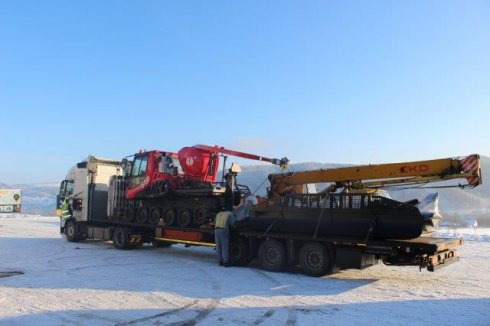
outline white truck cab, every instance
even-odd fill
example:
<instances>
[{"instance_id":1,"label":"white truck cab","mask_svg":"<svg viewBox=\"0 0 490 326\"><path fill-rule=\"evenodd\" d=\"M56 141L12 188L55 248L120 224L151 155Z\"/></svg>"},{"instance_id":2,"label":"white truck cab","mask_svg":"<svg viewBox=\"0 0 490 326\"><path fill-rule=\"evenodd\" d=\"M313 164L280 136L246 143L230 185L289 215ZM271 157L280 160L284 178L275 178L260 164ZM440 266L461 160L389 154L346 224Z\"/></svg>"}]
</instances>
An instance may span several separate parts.
<instances>
[{"instance_id":1,"label":"white truck cab","mask_svg":"<svg viewBox=\"0 0 490 326\"><path fill-rule=\"evenodd\" d=\"M107 208L109 184L111 177L122 175L123 171L120 161L99 158L92 156L88 156L86 160L77 164L69 170L65 179L61 182L60 189L58 196L58 208L60 208L62 202L66 197L71 209L71 216L67 218L61 218L60 228L60 232L66 234L69 241L77 241L77 235L83 234L85 222L102 221L107 221L108 217Z\"/></svg>"}]
</instances>

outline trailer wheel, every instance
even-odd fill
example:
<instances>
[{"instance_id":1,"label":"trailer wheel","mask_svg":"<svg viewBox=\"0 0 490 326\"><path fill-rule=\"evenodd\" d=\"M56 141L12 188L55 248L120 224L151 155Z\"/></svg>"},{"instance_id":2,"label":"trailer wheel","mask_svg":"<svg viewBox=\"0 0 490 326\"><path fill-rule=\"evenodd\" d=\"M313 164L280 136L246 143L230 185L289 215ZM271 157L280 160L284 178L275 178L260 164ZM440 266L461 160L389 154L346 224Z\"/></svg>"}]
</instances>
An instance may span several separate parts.
<instances>
[{"instance_id":1,"label":"trailer wheel","mask_svg":"<svg viewBox=\"0 0 490 326\"><path fill-rule=\"evenodd\" d=\"M192 217L190 211L187 209L183 209L179 211L179 214L177 220L178 224L182 227L186 227L189 226L192 220Z\"/></svg>"},{"instance_id":2,"label":"trailer wheel","mask_svg":"<svg viewBox=\"0 0 490 326\"><path fill-rule=\"evenodd\" d=\"M76 221L70 220L66 223L65 228L65 233L69 242L76 242L78 241L78 237L77 226L75 222Z\"/></svg>"},{"instance_id":3,"label":"trailer wheel","mask_svg":"<svg viewBox=\"0 0 490 326\"><path fill-rule=\"evenodd\" d=\"M161 213L162 211L160 207L156 206L155 206L151 208L149 214L149 224L154 225L156 225L159 221L161 217Z\"/></svg>"},{"instance_id":4,"label":"trailer wheel","mask_svg":"<svg viewBox=\"0 0 490 326\"><path fill-rule=\"evenodd\" d=\"M245 240L241 238L233 238L230 242L229 246L230 258L231 264L235 266L244 266L248 265L251 261L247 244Z\"/></svg>"},{"instance_id":5,"label":"trailer wheel","mask_svg":"<svg viewBox=\"0 0 490 326\"><path fill-rule=\"evenodd\" d=\"M174 209L170 207L165 208L163 214L164 223L166 226L170 226L175 223L176 215Z\"/></svg>"},{"instance_id":6,"label":"trailer wheel","mask_svg":"<svg viewBox=\"0 0 490 326\"><path fill-rule=\"evenodd\" d=\"M130 244L129 241L129 233L127 227L117 226L113 232L112 238L114 247L118 249L128 249Z\"/></svg>"},{"instance_id":7,"label":"trailer wheel","mask_svg":"<svg viewBox=\"0 0 490 326\"><path fill-rule=\"evenodd\" d=\"M147 222L148 218L148 209L145 207L139 207L137 213L136 217L136 221L139 223L144 224Z\"/></svg>"},{"instance_id":8,"label":"trailer wheel","mask_svg":"<svg viewBox=\"0 0 490 326\"><path fill-rule=\"evenodd\" d=\"M321 276L331 272L332 266L332 258L330 252L324 244L316 242L306 242L302 247L299 253L299 257L300 265L302 269L307 275L314 276Z\"/></svg>"},{"instance_id":9,"label":"trailer wheel","mask_svg":"<svg viewBox=\"0 0 490 326\"><path fill-rule=\"evenodd\" d=\"M286 253L285 249L283 245L280 241L273 239L267 239L262 242L259 248L259 259L264 269L271 271L277 272L282 270L285 266L286 262Z\"/></svg>"}]
</instances>

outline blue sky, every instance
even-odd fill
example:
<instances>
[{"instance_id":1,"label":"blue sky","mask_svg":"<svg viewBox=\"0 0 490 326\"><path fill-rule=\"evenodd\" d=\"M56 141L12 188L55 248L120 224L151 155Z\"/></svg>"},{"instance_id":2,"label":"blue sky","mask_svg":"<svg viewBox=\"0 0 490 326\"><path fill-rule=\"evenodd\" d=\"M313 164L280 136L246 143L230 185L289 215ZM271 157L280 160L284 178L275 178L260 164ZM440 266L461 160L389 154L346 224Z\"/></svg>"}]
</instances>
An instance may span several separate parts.
<instances>
[{"instance_id":1,"label":"blue sky","mask_svg":"<svg viewBox=\"0 0 490 326\"><path fill-rule=\"evenodd\" d=\"M11 183L60 182L70 166L90 154L110 158L121 158L143 148L176 151L182 147L197 144L218 145L271 157L288 156L292 162L310 161L364 164L438 158L471 154L490 155L490 1L117 1L0 1L0 182Z\"/></svg>"}]
</instances>

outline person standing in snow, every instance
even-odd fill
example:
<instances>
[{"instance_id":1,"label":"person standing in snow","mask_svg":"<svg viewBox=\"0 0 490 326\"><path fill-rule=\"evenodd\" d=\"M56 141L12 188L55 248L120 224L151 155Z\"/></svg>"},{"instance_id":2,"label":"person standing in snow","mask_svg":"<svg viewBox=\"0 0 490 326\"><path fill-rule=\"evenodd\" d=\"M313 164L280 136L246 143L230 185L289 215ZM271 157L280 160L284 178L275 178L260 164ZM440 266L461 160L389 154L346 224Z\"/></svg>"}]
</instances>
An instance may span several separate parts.
<instances>
[{"instance_id":1,"label":"person standing in snow","mask_svg":"<svg viewBox=\"0 0 490 326\"><path fill-rule=\"evenodd\" d=\"M222 209L215 217L215 227L214 232L216 248L216 252L219 265L227 267L230 267L229 252L230 230L230 225L233 223L234 215L233 213L222 208Z\"/></svg>"}]
</instances>

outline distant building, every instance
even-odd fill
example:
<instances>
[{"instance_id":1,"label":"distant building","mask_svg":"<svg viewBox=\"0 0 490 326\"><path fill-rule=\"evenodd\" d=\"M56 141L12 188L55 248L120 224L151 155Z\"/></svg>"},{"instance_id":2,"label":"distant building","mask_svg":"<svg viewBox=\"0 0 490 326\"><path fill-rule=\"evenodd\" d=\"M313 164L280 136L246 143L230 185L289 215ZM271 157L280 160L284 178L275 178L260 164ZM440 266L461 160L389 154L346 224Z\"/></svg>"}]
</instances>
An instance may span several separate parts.
<instances>
[{"instance_id":1,"label":"distant building","mask_svg":"<svg viewBox=\"0 0 490 326\"><path fill-rule=\"evenodd\" d=\"M8 213L12 212L19 213L21 210L21 189L0 189L0 213Z\"/></svg>"}]
</instances>

